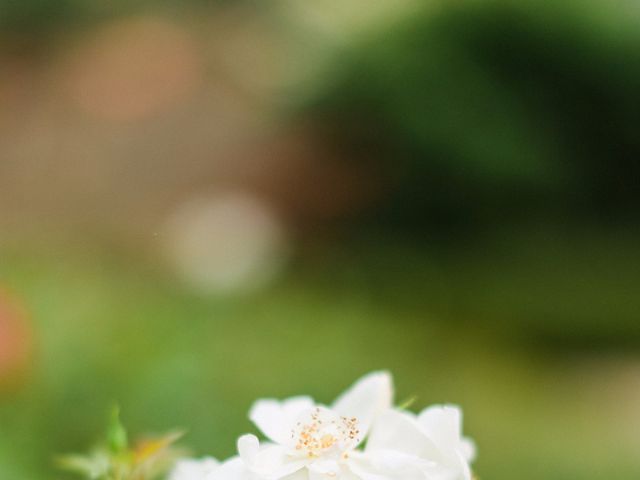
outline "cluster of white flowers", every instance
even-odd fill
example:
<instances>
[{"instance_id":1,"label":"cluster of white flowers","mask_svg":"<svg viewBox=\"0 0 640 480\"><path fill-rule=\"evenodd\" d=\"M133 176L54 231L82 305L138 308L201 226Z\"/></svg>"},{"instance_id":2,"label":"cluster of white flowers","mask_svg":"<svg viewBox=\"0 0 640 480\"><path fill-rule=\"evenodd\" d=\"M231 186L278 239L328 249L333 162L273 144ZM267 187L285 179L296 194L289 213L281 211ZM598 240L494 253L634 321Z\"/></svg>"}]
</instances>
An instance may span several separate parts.
<instances>
[{"instance_id":1,"label":"cluster of white flowers","mask_svg":"<svg viewBox=\"0 0 640 480\"><path fill-rule=\"evenodd\" d=\"M179 461L169 480L460 480L470 480L472 476L469 464L473 460L475 448L471 440L463 437L461 431L462 414L458 407L449 405L428 407L417 415L393 406L393 386L391 376L386 372L373 372L359 380L330 406L317 404L308 396L293 397L282 401L270 399L257 400L251 409L248 417L269 440L261 443L255 435L247 434L240 437L237 444L239 454L221 463L211 458Z\"/></svg>"}]
</instances>

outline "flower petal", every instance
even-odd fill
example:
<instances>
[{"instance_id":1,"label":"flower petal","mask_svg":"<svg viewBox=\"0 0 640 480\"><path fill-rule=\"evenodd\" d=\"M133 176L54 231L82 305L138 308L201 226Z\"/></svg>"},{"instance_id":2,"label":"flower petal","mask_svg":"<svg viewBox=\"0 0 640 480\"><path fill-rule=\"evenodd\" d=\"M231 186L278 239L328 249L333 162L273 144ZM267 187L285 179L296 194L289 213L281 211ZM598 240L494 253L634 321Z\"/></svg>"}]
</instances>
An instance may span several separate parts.
<instances>
[{"instance_id":1,"label":"flower petal","mask_svg":"<svg viewBox=\"0 0 640 480\"><path fill-rule=\"evenodd\" d=\"M472 480L472 476L471 469L467 460L461 452L458 452L459 470L461 472L462 476L462 480Z\"/></svg>"},{"instance_id":2,"label":"flower petal","mask_svg":"<svg viewBox=\"0 0 640 480\"><path fill-rule=\"evenodd\" d=\"M252 480L253 474L247 469L245 464L239 456L235 456L222 463L219 467L207 475L206 480Z\"/></svg>"},{"instance_id":3,"label":"flower petal","mask_svg":"<svg viewBox=\"0 0 640 480\"><path fill-rule=\"evenodd\" d=\"M363 480L349 469L345 463L340 462L333 460L316 460L310 464L307 470L308 474L308 480Z\"/></svg>"},{"instance_id":4,"label":"flower petal","mask_svg":"<svg viewBox=\"0 0 640 480\"><path fill-rule=\"evenodd\" d=\"M462 412L459 407L452 405L444 405L428 407L419 414L418 418L418 422L425 433L428 436L442 448L446 450L458 449L461 437Z\"/></svg>"},{"instance_id":5,"label":"flower petal","mask_svg":"<svg viewBox=\"0 0 640 480\"><path fill-rule=\"evenodd\" d=\"M169 480L205 480L210 473L217 469L221 465L218 461L210 457L206 457L201 459L183 459L178 461L169 475Z\"/></svg>"},{"instance_id":6,"label":"flower petal","mask_svg":"<svg viewBox=\"0 0 640 480\"><path fill-rule=\"evenodd\" d=\"M378 416L370 434L366 447L368 453L377 450L392 450L434 461L440 460L440 453L434 442L424 434L413 415L399 410L389 409Z\"/></svg>"},{"instance_id":7,"label":"flower petal","mask_svg":"<svg viewBox=\"0 0 640 480\"><path fill-rule=\"evenodd\" d=\"M248 465L252 465L259 451L260 447L258 438L254 435L250 434L245 434L240 437L237 442L237 448L240 458Z\"/></svg>"},{"instance_id":8,"label":"flower petal","mask_svg":"<svg viewBox=\"0 0 640 480\"><path fill-rule=\"evenodd\" d=\"M421 467L426 463L415 456L406 454L392 450L376 450L375 454L366 454L352 455L348 463L349 469L359 478L363 480L425 480L425 476Z\"/></svg>"},{"instance_id":9,"label":"flower petal","mask_svg":"<svg viewBox=\"0 0 640 480\"><path fill-rule=\"evenodd\" d=\"M457 472L458 477L467 480L471 480L471 473L469 465L475 454L475 446L471 440L462 437L462 412L459 407L450 405L434 406L425 409L418 417L418 422L424 434L430 438L438 448L443 459L442 466L447 468L451 471Z\"/></svg>"},{"instance_id":10,"label":"flower petal","mask_svg":"<svg viewBox=\"0 0 640 480\"><path fill-rule=\"evenodd\" d=\"M359 380L350 388L339 397L333 404L332 408L340 415L350 418L354 417L357 418L360 432L360 441L362 441L368 432L373 421L376 416L383 411L391 407L393 394L393 388L391 375L388 372L382 371L368 374Z\"/></svg>"},{"instance_id":11,"label":"flower petal","mask_svg":"<svg viewBox=\"0 0 640 480\"><path fill-rule=\"evenodd\" d=\"M476 455L476 446L474 441L469 438L464 437L466 438L462 438L461 443L459 448L460 452L467 462L471 462L475 459Z\"/></svg>"},{"instance_id":12,"label":"flower petal","mask_svg":"<svg viewBox=\"0 0 640 480\"><path fill-rule=\"evenodd\" d=\"M308 469L310 473L322 475L326 475L330 477L335 477L341 472L341 467L337 460L331 459L325 460L316 460L308 465Z\"/></svg>"},{"instance_id":13,"label":"flower petal","mask_svg":"<svg viewBox=\"0 0 640 480\"><path fill-rule=\"evenodd\" d=\"M280 480L309 480L309 472L305 469L300 469L295 472L284 477Z\"/></svg>"},{"instance_id":14,"label":"flower petal","mask_svg":"<svg viewBox=\"0 0 640 480\"><path fill-rule=\"evenodd\" d=\"M249 472L262 479L277 480L288 476L305 467L309 461L307 458L293 457L287 454L287 449L281 445L270 443L260 445L259 441L255 435L248 434L240 437L238 441L238 446L239 456Z\"/></svg>"},{"instance_id":15,"label":"flower petal","mask_svg":"<svg viewBox=\"0 0 640 480\"><path fill-rule=\"evenodd\" d=\"M249 415L250 420L261 430L264 435L274 442L283 445L288 445L291 443L290 434L296 420L302 411L310 409L315 405L313 401L310 397L302 396L290 398L284 401L280 401L272 399L264 399L256 401L251 408Z\"/></svg>"}]
</instances>

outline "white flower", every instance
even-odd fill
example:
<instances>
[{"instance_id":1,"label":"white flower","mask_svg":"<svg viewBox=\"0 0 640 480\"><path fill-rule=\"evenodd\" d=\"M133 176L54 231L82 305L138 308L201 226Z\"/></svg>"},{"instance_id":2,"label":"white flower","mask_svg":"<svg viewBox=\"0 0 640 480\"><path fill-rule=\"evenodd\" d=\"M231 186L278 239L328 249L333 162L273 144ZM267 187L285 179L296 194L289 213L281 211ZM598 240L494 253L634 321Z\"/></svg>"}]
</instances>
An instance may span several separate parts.
<instances>
[{"instance_id":1,"label":"white flower","mask_svg":"<svg viewBox=\"0 0 640 480\"><path fill-rule=\"evenodd\" d=\"M354 450L364 439L378 415L391 407L393 393L391 377L387 372L374 372L362 378L341 396L330 406L316 404L310 397L302 396L280 401L269 399L257 401L251 408L249 417L270 441L261 445L256 436L248 434L241 437L238 441L239 456L228 461L209 478L213 480L252 479L277 480L285 477L289 480L297 480L330 478L361 479L370 466L362 451ZM376 480L370 476L368 480Z\"/></svg>"},{"instance_id":2,"label":"white flower","mask_svg":"<svg viewBox=\"0 0 640 480\"><path fill-rule=\"evenodd\" d=\"M462 436L462 413L458 407L450 405L426 407L418 416L409 412L390 409L379 416L367 442L365 451L374 461L374 467L381 472L396 471L399 466L414 471L416 468L423 472L427 480L471 480L471 473L469 465L475 455L475 448L472 441Z\"/></svg>"},{"instance_id":3,"label":"white flower","mask_svg":"<svg viewBox=\"0 0 640 480\"><path fill-rule=\"evenodd\" d=\"M205 480L207 476L219 468L220 464L218 461L210 457L205 457L201 459L183 459L178 461L172 470L169 475L168 480Z\"/></svg>"}]
</instances>

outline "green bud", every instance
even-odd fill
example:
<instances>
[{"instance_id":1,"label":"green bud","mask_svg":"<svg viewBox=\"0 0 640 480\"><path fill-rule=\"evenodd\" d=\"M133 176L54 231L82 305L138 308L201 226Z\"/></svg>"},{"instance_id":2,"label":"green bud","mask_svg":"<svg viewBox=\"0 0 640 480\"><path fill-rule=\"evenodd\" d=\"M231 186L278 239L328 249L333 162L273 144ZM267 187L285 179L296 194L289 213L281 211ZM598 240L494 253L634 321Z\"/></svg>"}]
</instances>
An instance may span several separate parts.
<instances>
[{"instance_id":1,"label":"green bud","mask_svg":"<svg viewBox=\"0 0 640 480\"><path fill-rule=\"evenodd\" d=\"M107 443L110 450L113 454L118 454L122 453L127 449L128 445L127 433L120 420L120 411L118 406L114 406L111 413L109 424L107 431Z\"/></svg>"}]
</instances>

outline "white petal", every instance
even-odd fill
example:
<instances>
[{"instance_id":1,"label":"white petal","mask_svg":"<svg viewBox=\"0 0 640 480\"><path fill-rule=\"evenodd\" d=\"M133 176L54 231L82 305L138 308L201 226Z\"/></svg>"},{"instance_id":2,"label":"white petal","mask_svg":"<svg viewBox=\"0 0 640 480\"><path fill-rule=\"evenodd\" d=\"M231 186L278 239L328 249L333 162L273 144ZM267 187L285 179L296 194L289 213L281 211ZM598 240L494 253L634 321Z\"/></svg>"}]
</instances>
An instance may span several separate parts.
<instances>
[{"instance_id":1,"label":"white petal","mask_svg":"<svg viewBox=\"0 0 640 480\"><path fill-rule=\"evenodd\" d=\"M475 459L477 450L475 443L472 439L464 437L461 441L459 448L460 452L463 456L467 462L471 462Z\"/></svg>"},{"instance_id":2,"label":"white petal","mask_svg":"<svg viewBox=\"0 0 640 480\"><path fill-rule=\"evenodd\" d=\"M472 480L471 473L469 466L460 453L455 453L454 458L444 463L436 464L428 466L425 470L426 475L429 480Z\"/></svg>"},{"instance_id":3,"label":"white petal","mask_svg":"<svg viewBox=\"0 0 640 480\"><path fill-rule=\"evenodd\" d=\"M309 472L305 469L301 469L287 476L282 478L282 480L309 480Z\"/></svg>"},{"instance_id":4,"label":"white petal","mask_svg":"<svg viewBox=\"0 0 640 480\"><path fill-rule=\"evenodd\" d=\"M333 404L332 408L341 415L350 418L357 417L360 433L360 441L365 437L375 417L383 411L391 407L392 403L393 391L392 379L389 373L384 371L370 373L359 380L350 388L339 397Z\"/></svg>"},{"instance_id":5,"label":"white petal","mask_svg":"<svg viewBox=\"0 0 640 480\"><path fill-rule=\"evenodd\" d=\"M220 465L218 461L210 457L206 457L202 459L184 459L178 461L169 475L169 480L205 480L208 474L217 469Z\"/></svg>"},{"instance_id":6,"label":"white petal","mask_svg":"<svg viewBox=\"0 0 640 480\"><path fill-rule=\"evenodd\" d=\"M287 448L276 444L269 443L261 445L257 453L252 439L247 438L242 446L243 450L243 455L249 460L246 464L248 469L262 479L275 480L288 476L295 472L304 468L309 462L308 458L293 457L287 454Z\"/></svg>"},{"instance_id":7,"label":"white petal","mask_svg":"<svg viewBox=\"0 0 640 480\"><path fill-rule=\"evenodd\" d=\"M258 438L254 435L250 434L247 434L240 437L237 442L237 447L240 458L247 464L252 464L259 451L260 447Z\"/></svg>"},{"instance_id":8,"label":"white petal","mask_svg":"<svg viewBox=\"0 0 640 480\"><path fill-rule=\"evenodd\" d=\"M424 434L413 415L402 411L389 409L379 415L374 424L367 442L366 449L368 453L377 450L393 450L425 459L436 461L440 459L440 454L435 444Z\"/></svg>"},{"instance_id":9,"label":"white petal","mask_svg":"<svg viewBox=\"0 0 640 480\"><path fill-rule=\"evenodd\" d=\"M330 477L335 477L341 472L341 467L339 463L335 460L331 459L325 460L316 460L308 465L309 472L317 474L326 475Z\"/></svg>"},{"instance_id":10,"label":"white petal","mask_svg":"<svg viewBox=\"0 0 640 480\"><path fill-rule=\"evenodd\" d=\"M288 476L300 470L304 470L304 468L308 463L308 459L301 459L284 455L277 457L272 457L270 452L265 455L271 461L265 462L269 464L268 468L264 468L264 462L263 465L264 471L269 473L264 477L270 480L277 480Z\"/></svg>"},{"instance_id":11,"label":"white petal","mask_svg":"<svg viewBox=\"0 0 640 480\"><path fill-rule=\"evenodd\" d=\"M271 440L276 443L284 445L290 444L290 440L291 430L295 424L296 419L302 411L313 408L314 404L313 399L303 396L298 397L293 397L281 402L273 399L265 399L256 401L251 408L249 415L250 420Z\"/></svg>"},{"instance_id":12,"label":"white petal","mask_svg":"<svg viewBox=\"0 0 640 480\"><path fill-rule=\"evenodd\" d=\"M316 460L310 464L306 470L308 471L308 480L361 480L363 479L350 470L345 463L334 460Z\"/></svg>"},{"instance_id":13,"label":"white petal","mask_svg":"<svg viewBox=\"0 0 640 480\"><path fill-rule=\"evenodd\" d=\"M334 461L317 461L308 466L308 480L361 480L357 477L351 472Z\"/></svg>"},{"instance_id":14,"label":"white petal","mask_svg":"<svg viewBox=\"0 0 640 480\"><path fill-rule=\"evenodd\" d=\"M469 464L475 453L475 447L471 441L462 437L462 413L459 407L450 405L434 406L426 409L418 416L418 421L422 430L434 443L438 448L443 459L441 463L444 468L448 469L453 478L460 478L466 480L471 480L471 474Z\"/></svg>"},{"instance_id":15,"label":"white petal","mask_svg":"<svg viewBox=\"0 0 640 480\"><path fill-rule=\"evenodd\" d=\"M450 405L436 406L429 407L421 412L418 417L418 422L422 427L424 432L442 448L451 449L457 449L461 435L461 431L462 413L459 407Z\"/></svg>"},{"instance_id":16,"label":"white petal","mask_svg":"<svg viewBox=\"0 0 640 480\"><path fill-rule=\"evenodd\" d=\"M235 456L222 463L219 467L207 475L206 480L252 480L254 475L247 469L245 464L240 457Z\"/></svg>"},{"instance_id":17,"label":"white petal","mask_svg":"<svg viewBox=\"0 0 640 480\"><path fill-rule=\"evenodd\" d=\"M417 457L390 450L377 450L374 455L366 454L352 455L348 462L349 469L359 478L363 480L425 480L424 475L421 469L422 462Z\"/></svg>"},{"instance_id":18,"label":"white petal","mask_svg":"<svg viewBox=\"0 0 640 480\"><path fill-rule=\"evenodd\" d=\"M462 453L458 452L459 466L459 470L461 471L463 480L472 480L472 476L471 471L469 464L467 460Z\"/></svg>"}]
</instances>

